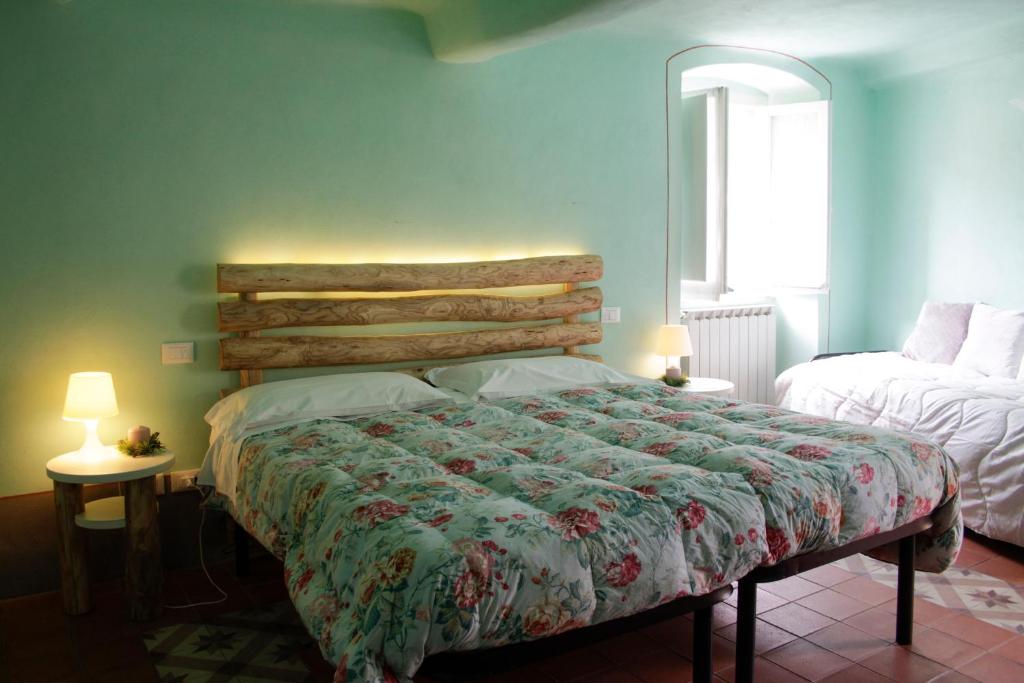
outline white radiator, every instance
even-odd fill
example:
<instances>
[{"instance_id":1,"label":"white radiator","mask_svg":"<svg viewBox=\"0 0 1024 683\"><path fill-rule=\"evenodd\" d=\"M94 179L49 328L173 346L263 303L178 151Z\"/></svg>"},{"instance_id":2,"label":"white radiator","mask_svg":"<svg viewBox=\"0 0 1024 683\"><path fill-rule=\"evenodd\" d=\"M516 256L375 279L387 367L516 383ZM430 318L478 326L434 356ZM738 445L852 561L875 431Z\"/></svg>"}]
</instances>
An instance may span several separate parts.
<instances>
[{"instance_id":1,"label":"white radiator","mask_svg":"<svg viewBox=\"0 0 1024 683\"><path fill-rule=\"evenodd\" d=\"M689 374L693 376L729 379L736 387L734 398L761 403L774 403L774 393L776 342L776 323L772 305L758 305L740 306L723 305L719 307L684 309L682 322L688 326L694 353L689 359Z\"/></svg>"}]
</instances>

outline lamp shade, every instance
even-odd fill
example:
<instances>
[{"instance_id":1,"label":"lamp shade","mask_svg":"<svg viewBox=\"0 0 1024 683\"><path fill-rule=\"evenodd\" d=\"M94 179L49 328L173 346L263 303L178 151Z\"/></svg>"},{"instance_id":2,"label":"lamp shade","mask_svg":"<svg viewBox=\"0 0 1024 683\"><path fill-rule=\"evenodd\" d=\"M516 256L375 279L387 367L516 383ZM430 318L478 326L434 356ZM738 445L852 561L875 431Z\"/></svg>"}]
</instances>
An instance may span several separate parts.
<instances>
[{"instance_id":1,"label":"lamp shade","mask_svg":"<svg viewBox=\"0 0 1024 683\"><path fill-rule=\"evenodd\" d=\"M655 353L670 358L688 356L692 355L692 347L687 325L662 325L660 328Z\"/></svg>"},{"instance_id":2,"label":"lamp shade","mask_svg":"<svg viewBox=\"0 0 1024 683\"><path fill-rule=\"evenodd\" d=\"M119 413L111 374L107 372L81 372L70 374L63 413L63 419L71 421L94 420L115 416Z\"/></svg>"}]
</instances>

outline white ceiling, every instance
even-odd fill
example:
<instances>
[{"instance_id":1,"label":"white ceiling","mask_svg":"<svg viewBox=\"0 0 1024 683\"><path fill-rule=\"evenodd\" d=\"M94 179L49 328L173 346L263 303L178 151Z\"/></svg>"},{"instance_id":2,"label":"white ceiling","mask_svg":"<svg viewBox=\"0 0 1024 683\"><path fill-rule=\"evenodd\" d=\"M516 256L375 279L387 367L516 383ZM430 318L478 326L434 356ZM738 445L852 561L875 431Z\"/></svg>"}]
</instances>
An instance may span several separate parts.
<instances>
[{"instance_id":1,"label":"white ceiling","mask_svg":"<svg viewBox=\"0 0 1024 683\"><path fill-rule=\"evenodd\" d=\"M902 51L920 43L931 43L1013 22L1024 22L1024 0L716 0L712 2L695 2L691 0L661 0L622 15L606 25L607 30L649 36L664 36L720 43L731 43L786 50L808 57L837 56L873 57Z\"/></svg>"},{"instance_id":2,"label":"white ceiling","mask_svg":"<svg viewBox=\"0 0 1024 683\"><path fill-rule=\"evenodd\" d=\"M780 50L808 59L829 57L857 59L867 72L879 76L900 71L917 70L962 62L973 52L997 54L1024 49L1024 0L312 0L410 11L422 15L436 55L445 61L478 61L582 31L596 31L675 43L682 47L703 43L731 44Z\"/></svg>"}]
</instances>

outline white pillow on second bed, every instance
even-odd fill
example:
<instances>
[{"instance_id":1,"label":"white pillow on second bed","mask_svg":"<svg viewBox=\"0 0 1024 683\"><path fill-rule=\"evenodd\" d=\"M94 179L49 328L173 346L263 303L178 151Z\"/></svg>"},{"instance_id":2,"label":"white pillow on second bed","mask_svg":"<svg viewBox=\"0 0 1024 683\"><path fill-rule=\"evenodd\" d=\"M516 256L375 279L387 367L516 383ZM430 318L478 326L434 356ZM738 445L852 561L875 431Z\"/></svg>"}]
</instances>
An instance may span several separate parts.
<instances>
[{"instance_id":1,"label":"white pillow on second bed","mask_svg":"<svg viewBox=\"0 0 1024 683\"><path fill-rule=\"evenodd\" d=\"M1018 378L1024 355L1024 311L1006 310L979 303L973 309L966 338L953 364L956 367L970 369L991 377Z\"/></svg>"},{"instance_id":2,"label":"white pillow on second bed","mask_svg":"<svg viewBox=\"0 0 1024 683\"><path fill-rule=\"evenodd\" d=\"M969 324L974 304L926 301L922 307L913 330L903 346L902 352L905 357L915 360L932 363L953 364L967 336Z\"/></svg>"},{"instance_id":3,"label":"white pillow on second bed","mask_svg":"<svg viewBox=\"0 0 1024 683\"><path fill-rule=\"evenodd\" d=\"M508 359L476 362L430 369L424 377L437 387L455 390L472 397L493 400L537 393L587 387L600 387L621 384L652 383L656 380L626 374L600 363L568 356L543 357Z\"/></svg>"}]
</instances>

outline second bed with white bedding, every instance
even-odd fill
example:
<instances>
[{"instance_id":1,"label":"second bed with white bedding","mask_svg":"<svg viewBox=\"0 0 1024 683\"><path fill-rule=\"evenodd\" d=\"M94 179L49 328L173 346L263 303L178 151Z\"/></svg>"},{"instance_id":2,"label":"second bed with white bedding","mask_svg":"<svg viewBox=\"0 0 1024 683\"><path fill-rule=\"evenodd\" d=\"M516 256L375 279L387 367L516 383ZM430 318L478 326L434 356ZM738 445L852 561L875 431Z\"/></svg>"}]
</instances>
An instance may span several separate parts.
<instances>
[{"instance_id":1,"label":"second bed with white bedding","mask_svg":"<svg viewBox=\"0 0 1024 683\"><path fill-rule=\"evenodd\" d=\"M782 373L775 383L779 407L839 420L918 433L941 444L960 467L963 518L966 526L990 537L1024 546L1024 382L985 375L950 365L911 360L898 353L866 353L841 356L800 364Z\"/></svg>"}]
</instances>

